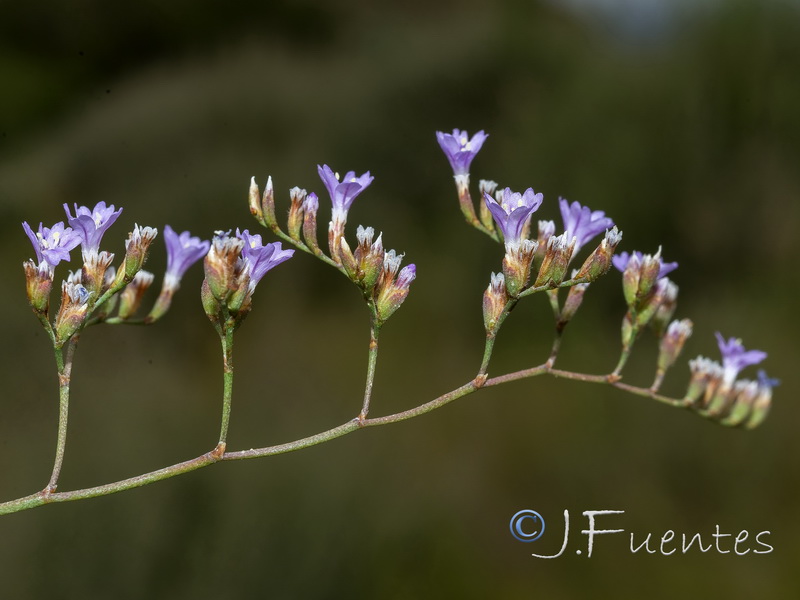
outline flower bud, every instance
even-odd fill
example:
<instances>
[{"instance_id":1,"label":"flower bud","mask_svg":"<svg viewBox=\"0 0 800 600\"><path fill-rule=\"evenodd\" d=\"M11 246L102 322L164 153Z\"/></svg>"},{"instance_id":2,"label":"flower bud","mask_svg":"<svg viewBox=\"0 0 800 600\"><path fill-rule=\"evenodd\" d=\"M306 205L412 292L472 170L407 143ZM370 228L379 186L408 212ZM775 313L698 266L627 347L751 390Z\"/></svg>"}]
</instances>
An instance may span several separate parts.
<instances>
[{"instance_id":1,"label":"flower bud","mask_svg":"<svg viewBox=\"0 0 800 600\"><path fill-rule=\"evenodd\" d=\"M251 181L249 191L249 207L251 213L262 226L266 225L262 206L261 202L259 189L255 181L255 177L251 177Z\"/></svg>"},{"instance_id":2,"label":"flower bud","mask_svg":"<svg viewBox=\"0 0 800 600\"><path fill-rule=\"evenodd\" d=\"M264 222L266 226L274 230L279 229L275 214L274 193L273 183L270 175L268 178L261 202L261 206Z\"/></svg>"},{"instance_id":3,"label":"flower bud","mask_svg":"<svg viewBox=\"0 0 800 600\"><path fill-rule=\"evenodd\" d=\"M712 360L700 356L690 361L691 378L684 399L686 403L696 408L702 406L706 393L710 388L715 389L722 380L723 370L720 364Z\"/></svg>"},{"instance_id":4,"label":"flower bud","mask_svg":"<svg viewBox=\"0 0 800 600\"><path fill-rule=\"evenodd\" d=\"M296 241L300 241L300 233L303 223L303 207L307 194L307 190L295 187L290 190L290 199L291 201L288 218L287 227L290 237Z\"/></svg>"},{"instance_id":5,"label":"flower bud","mask_svg":"<svg viewBox=\"0 0 800 600\"><path fill-rule=\"evenodd\" d=\"M537 273L539 272L542 262L547 251L549 239L555 235L555 224L552 220L546 221L540 220L538 222L537 245L537 249L534 256L534 260L532 266L532 270Z\"/></svg>"},{"instance_id":6,"label":"flower bud","mask_svg":"<svg viewBox=\"0 0 800 600\"><path fill-rule=\"evenodd\" d=\"M735 426L743 424L751 415L755 403L761 391L757 382L746 380L740 380L735 383L733 391L734 399L731 407L727 415L720 419L720 423L727 426ZM771 389L767 392L771 395Z\"/></svg>"},{"instance_id":7,"label":"flower bud","mask_svg":"<svg viewBox=\"0 0 800 600\"><path fill-rule=\"evenodd\" d=\"M653 288L658 280L661 269L661 249L660 247L655 255L644 255L641 262L640 275L638 283L637 298L640 299L645 298Z\"/></svg>"},{"instance_id":8,"label":"flower bud","mask_svg":"<svg viewBox=\"0 0 800 600\"><path fill-rule=\"evenodd\" d=\"M759 384L758 392L753 401L751 414L744 427L751 430L761 424L766 417L769 411L771 406L772 390L770 385L766 385Z\"/></svg>"},{"instance_id":9,"label":"flower bud","mask_svg":"<svg viewBox=\"0 0 800 600\"><path fill-rule=\"evenodd\" d=\"M605 237L598 246L586 260L578 272L576 278L586 278L591 282L606 274L611 266L612 262L611 260L616 248L622 239L622 234L615 225L611 230L606 231Z\"/></svg>"},{"instance_id":10,"label":"flower bud","mask_svg":"<svg viewBox=\"0 0 800 600\"><path fill-rule=\"evenodd\" d=\"M66 280L62 285L62 293L61 304L55 320L56 347L60 347L78 331L83 324L88 313L88 304L91 294L84 286Z\"/></svg>"},{"instance_id":11,"label":"flower bud","mask_svg":"<svg viewBox=\"0 0 800 600\"><path fill-rule=\"evenodd\" d=\"M409 264L400 271L396 279L389 284L381 287L375 302L376 310L379 322L385 322L402 304L408 295L411 282L416 278L416 268L414 264Z\"/></svg>"},{"instance_id":12,"label":"flower bud","mask_svg":"<svg viewBox=\"0 0 800 600\"><path fill-rule=\"evenodd\" d=\"M494 220L486 202L479 202L479 208L480 220L484 227L491 232L495 232L495 225ZM485 193L491 196L495 194L498 186L497 182L489 180L480 180L479 183L480 197L482 198Z\"/></svg>"},{"instance_id":13,"label":"flower bud","mask_svg":"<svg viewBox=\"0 0 800 600\"><path fill-rule=\"evenodd\" d=\"M338 262L342 265L346 274L351 281L358 283L360 280L358 266L348 243L344 237L342 237L339 243L339 258Z\"/></svg>"},{"instance_id":14,"label":"flower bud","mask_svg":"<svg viewBox=\"0 0 800 600\"><path fill-rule=\"evenodd\" d=\"M204 260L204 268L209 290L217 301L225 304L238 286L237 278L239 274L236 267L245 242L235 237L229 237L228 233L222 232L216 232L209 251Z\"/></svg>"},{"instance_id":15,"label":"flower bud","mask_svg":"<svg viewBox=\"0 0 800 600\"><path fill-rule=\"evenodd\" d=\"M636 325L640 330L649 323L662 303L670 287L671 281L665 277L657 281L655 286L649 295L642 300L637 307L636 316Z\"/></svg>"},{"instance_id":16,"label":"flower bud","mask_svg":"<svg viewBox=\"0 0 800 600\"><path fill-rule=\"evenodd\" d=\"M373 243L374 229L370 227L359 226L357 230L357 238L359 243L354 254L354 258L358 266L360 284L365 291L370 292L375 286L382 272L384 260L384 252L382 244L382 233Z\"/></svg>"},{"instance_id":17,"label":"flower bud","mask_svg":"<svg viewBox=\"0 0 800 600\"><path fill-rule=\"evenodd\" d=\"M494 332L498 321L509 299L503 273L492 273L490 284L484 293L483 300L483 315L485 328L488 335Z\"/></svg>"},{"instance_id":18,"label":"flower bud","mask_svg":"<svg viewBox=\"0 0 800 600\"><path fill-rule=\"evenodd\" d=\"M82 269L82 283L97 299L105 286L106 279L105 275L114 258L114 254L104 251L97 253L90 253L87 257Z\"/></svg>"},{"instance_id":19,"label":"flower bud","mask_svg":"<svg viewBox=\"0 0 800 600\"><path fill-rule=\"evenodd\" d=\"M659 305L651 322L652 327L658 337L662 336L677 307L677 300L679 288L673 281L667 280L668 281L663 298Z\"/></svg>"},{"instance_id":20,"label":"flower bud","mask_svg":"<svg viewBox=\"0 0 800 600\"><path fill-rule=\"evenodd\" d=\"M630 258L623 272L622 281L623 279L623 291L626 304L630 307L635 306L637 301L637 294L639 287L639 283L642 265L641 260L637 254L633 254Z\"/></svg>"},{"instance_id":21,"label":"flower bud","mask_svg":"<svg viewBox=\"0 0 800 600\"><path fill-rule=\"evenodd\" d=\"M534 287L538 287L548 285L552 287L556 287L562 282L577 241L575 237L568 241L566 232L558 236L552 236L548 239L546 252L543 259Z\"/></svg>"},{"instance_id":22,"label":"flower bud","mask_svg":"<svg viewBox=\"0 0 800 600\"><path fill-rule=\"evenodd\" d=\"M682 350L686 340L691 336L693 324L691 320L687 319L679 321L673 321L667 329L666 333L661 339L657 364L658 372L663 373L673 365Z\"/></svg>"},{"instance_id":23,"label":"flower bud","mask_svg":"<svg viewBox=\"0 0 800 600\"><path fill-rule=\"evenodd\" d=\"M26 280L26 291L29 303L33 309L37 314L46 315L48 311L49 301L53 280L53 274L44 261L39 268L31 259L23 263Z\"/></svg>"},{"instance_id":24,"label":"flower bud","mask_svg":"<svg viewBox=\"0 0 800 600\"><path fill-rule=\"evenodd\" d=\"M135 275L142 267L146 259L150 245L157 235L157 229L149 227L141 228L136 224L132 233L131 231L125 244L126 248L126 254L124 264L124 273L125 281L131 281Z\"/></svg>"},{"instance_id":25,"label":"flower bud","mask_svg":"<svg viewBox=\"0 0 800 600\"><path fill-rule=\"evenodd\" d=\"M319 206L318 198L316 194L312 192L306 198L303 204L302 210L303 214L303 226L302 224L303 237L307 246L316 254L320 252L317 236L317 213Z\"/></svg>"},{"instance_id":26,"label":"flower bud","mask_svg":"<svg viewBox=\"0 0 800 600\"><path fill-rule=\"evenodd\" d=\"M204 279L201 286L201 300L205 313L213 323L217 323L219 320L219 315L221 310L221 306L219 302L212 293L207 279Z\"/></svg>"},{"instance_id":27,"label":"flower bud","mask_svg":"<svg viewBox=\"0 0 800 600\"><path fill-rule=\"evenodd\" d=\"M583 297L590 284L588 283L580 283L570 287L567 297L558 317L557 329L562 330L566 325L574 316L583 301ZM573 280L578 275L573 272ZM557 294L557 290L552 290L552 294Z\"/></svg>"},{"instance_id":28,"label":"flower bud","mask_svg":"<svg viewBox=\"0 0 800 600\"><path fill-rule=\"evenodd\" d=\"M514 242L506 243L506 253L504 257L502 265L504 278L508 292L511 297L515 297L522 291L529 281L531 266L537 246L537 242L525 239L520 242Z\"/></svg>"},{"instance_id":29,"label":"flower bud","mask_svg":"<svg viewBox=\"0 0 800 600\"><path fill-rule=\"evenodd\" d=\"M154 274L144 270L140 270L129 284L124 289L120 295L118 315L123 320L128 319L134 315L141 305L144 294L154 281Z\"/></svg>"}]
</instances>

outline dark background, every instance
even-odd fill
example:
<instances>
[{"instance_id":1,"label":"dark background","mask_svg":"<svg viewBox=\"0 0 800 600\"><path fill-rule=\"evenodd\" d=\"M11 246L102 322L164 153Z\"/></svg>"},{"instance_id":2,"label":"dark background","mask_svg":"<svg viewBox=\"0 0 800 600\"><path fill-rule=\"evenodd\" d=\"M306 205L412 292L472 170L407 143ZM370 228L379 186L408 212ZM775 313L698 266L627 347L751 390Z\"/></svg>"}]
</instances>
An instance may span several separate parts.
<instances>
[{"instance_id":1,"label":"dark background","mask_svg":"<svg viewBox=\"0 0 800 600\"><path fill-rule=\"evenodd\" d=\"M50 473L57 419L57 380L47 340L26 304L20 263L33 253L19 223L63 220L61 204L109 202L126 209L103 243L120 256L134 222L210 236L214 229L257 227L246 209L248 178L273 176L283 212L288 188L297 184L320 193L323 228L328 208L315 164L372 172L376 181L353 205L349 226L372 225L419 270L409 300L384 329L373 407L375 416L406 409L460 385L475 375L482 347L481 294L501 259L502 249L462 222L449 168L435 141L434 130L484 129L491 135L473 166L473 181L486 176L518 190L530 186L546 195L538 216L558 220L558 195L607 211L625 233L621 249L657 250L678 262L679 316L694 319L695 333L664 389L680 396L687 380L686 360L699 354L717 358L715 330L770 353L766 369L782 380L770 418L756 431L729 430L692 414L600 386L540 378L483 391L417 420L362 432L292 455L221 465L120 495L35 509L0 518L0 589L7 598L489 597L606 598L796 598L800 529L797 501L797 237L800 185L800 10L796 2L627 3L627 9L579 9L577 2L366 2L114 3L86 0L67 3L0 3L0 272L4 335L0 432L0 499L9 499L41 490ZM221 381L218 342L198 302L201 268L192 269L170 313L154 327L97 327L83 334L75 365L69 438L61 491L122 479L199 455L217 442ZM235 392L230 449L259 447L302 437L344 422L360 409L368 334L366 313L353 286L320 262L300 254L261 281L252 314L237 335ZM566 335L560 366L591 373L605 373L615 365L623 303L617 272L595 284ZM516 309L501 333L491 375L541 363L550 345L551 319L545 298L533 297ZM726 533L771 531L772 554L630 554L628 534L701 533L708 544L717 524ZM548 522L548 535L527 546L509 536L508 519L523 507L539 510ZM587 559L582 510L624 509L598 526L625 528L626 534L601 537ZM646 386L651 380L656 344L644 335L625 379ZM564 508L573 522L565 556L548 562L529 556L559 549ZM158 239L147 268L162 271L166 254Z\"/></svg>"}]
</instances>

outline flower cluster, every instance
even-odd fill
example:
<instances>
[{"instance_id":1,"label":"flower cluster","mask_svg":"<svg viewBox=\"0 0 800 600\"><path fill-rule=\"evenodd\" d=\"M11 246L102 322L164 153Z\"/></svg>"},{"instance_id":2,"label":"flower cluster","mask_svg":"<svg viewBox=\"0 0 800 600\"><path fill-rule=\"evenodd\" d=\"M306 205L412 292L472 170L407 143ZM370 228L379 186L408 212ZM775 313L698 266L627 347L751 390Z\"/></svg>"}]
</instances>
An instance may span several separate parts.
<instances>
[{"instance_id":1,"label":"flower cluster","mask_svg":"<svg viewBox=\"0 0 800 600\"><path fill-rule=\"evenodd\" d=\"M556 329L559 334L580 305L589 283L603 275L613 266L622 273L623 294L628 308L622 323L622 351L619 362L609 379L616 382L638 336L645 327L651 327L660 340L656 376L650 391L656 393L668 369L675 363L692 331L693 324L689 319L671 320L677 308L678 286L667 277L679 264L662 260L660 247L655 254L615 252L623 235L604 212L558 198L564 230L559 235L554 221L539 220L536 239L529 237L531 217L543 203L543 196L530 188L519 194L509 188L499 189L495 181L481 180L479 184L482 200L479 222L469 192L470 165L488 136L482 131L471 138L466 132L456 129L452 134L437 132L437 139L451 166L456 179L462 211L472 225L506 245L501 274L493 273L483 298L484 323L488 336L493 337L508 312L521 297L540 290L547 290L556 318ZM736 381L739 371L746 366L760 362L766 355L759 351L745 351L740 341L732 338L726 342L718 333L718 341L723 357L722 365L701 357L691 362L692 382L685 401L704 415L724 418L724 423L754 426L764 417L775 381L760 372L758 382ZM565 281L571 261L582 248L603 232L605 236L579 269L574 269L570 279ZM570 287L563 306L558 299L558 287Z\"/></svg>"},{"instance_id":2,"label":"flower cluster","mask_svg":"<svg viewBox=\"0 0 800 600\"><path fill-rule=\"evenodd\" d=\"M258 283L268 271L288 259L294 254L294 250L284 250L279 241L263 245L261 235L251 235L248 230L241 231L237 229L235 236L231 236L229 232L216 232L204 261L205 277L201 293L203 305L209 318L216 324L223 324L230 314L237 324L250 312L253 293Z\"/></svg>"},{"instance_id":3,"label":"flower cluster","mask_svg":"<svg viewBox=\"0 0 800 600\"><path fill-rule=\"evenodd\" d=\"M336 267L360 288L371 309L378 324L385 322L399 307L408 295L411 282L416 278L416 266L412 264L400 269L403 255L384 248L382 235L375 236L374 228L359 225L356 232L357 244L353 251L345 236L345 227L350 209L354 201L374 180L368 171L359 177L351 170L342 178L327 165L318 165L318 174L328 192L331 203L331 219L328 226L328 256L323 253L317 241L317 215L319 208L319 199L316 194L297 187L290 189L290 206L287 221L287 234L283 232L275 219L274 192L270 177L262 197L255 182L251 179L250 196L251 212L262 225L266 226L297 247L312 254Z\"/></svg>"},{"instance_id":4,"label":"flower cluster","mask_svg":"<svg viewBox=\"0 0 800 600\"><path fill-rule=\"evenodd\" d=\"M767 415L771 404L772 390L779 382L768 377L764 371L760 370L756 381L738 378L739 372L749 366L758 364L766 358L767 354L759 350L746 351L740 339L732 338L726 341L718 331L716 335L723 364L700 356L690 362L691 378L685 400L687 404L702 415L718 420L725 425L752 428L761 423Z\"/></svg>"}]
</instances>

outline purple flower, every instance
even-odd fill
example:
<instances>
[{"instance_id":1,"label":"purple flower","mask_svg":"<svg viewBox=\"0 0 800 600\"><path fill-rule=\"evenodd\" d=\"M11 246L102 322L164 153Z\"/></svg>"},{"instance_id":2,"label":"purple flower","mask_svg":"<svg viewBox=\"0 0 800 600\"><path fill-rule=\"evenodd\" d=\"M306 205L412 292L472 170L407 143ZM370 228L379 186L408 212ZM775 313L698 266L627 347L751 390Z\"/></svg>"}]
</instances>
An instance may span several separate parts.
<instances>
[{"instance_id":1,"label":"purple flower","mask_svg":"<svg viewBox=\"0 0 800 600\"><path fill-rule=\"evenodd\" d=\"M537 211L543 200L543 193L536 194L532 188L528 188L524 193L512 192L511 188L505 188L499 203L484 191L484 200L494 219L503 234L506 244L519 244L524 225L533 212Z\"/></svg>"},{"instance_id":2,"label":"purple flower","mask_svg":"<svg viewBox=\"0 0 800 600\"><path fill-rule=\"evenodd\" d=\"M471 163L481 148L488 135L481 130L469 138L468 132L454 129L452 134L448 134L441 132L436 132L436 136L439 144L449 161L455 176L468 175Z\"/></svg>"},{"instance_id":3,"label":"purple flower","mask_svg":"<svg viewBox=\"0 0 800 600\"><path fill-rule=\"evenodd\" d=\"M615 268L624 273L630 260L634 258L640 263L643 261L643 254L637 250L632 253L622 252L612 257L612 262ZM658 280L664 277L679 266L677 262L667 263L661 262L658 276Z\"/></svg>"},{"instance_id":4,"label":"purple flower","mask_svg":"<svg viewBox=\"0 0 800 600\"><path fill-rule=\"evenodd\" d=\"M724 379L731 384L734 381L741 370L748 366L757 364L764 360L767 356L765 352L757 350L746 351L740 339L730 337L727 343L720 333L716 332L717 339L719 348L723 358Z\"/></svg>"},{"instance_id":5,"label":"purple flower","mask_svg":"<svg viewBox=\"0 0 800 600\"><path fill-rule=\"evenodd\" d=\"M98 253L101 240L105 232L116 220L122 211L122 207L115 212L114 205L106 206L105 202L100 201L91 211L88 207L75 205L75 216L73 217L67 204L63 205L70 225L78 232L82 239L82 255L85 262L90 256Z\"/></svg>"},{"instance_id":6,"label":"purple flower","mask_svg":"<svg viewBox=\"0 0 800 600\"><path fill-rule=\"evenodd\" d=\"M333 206L332 220L341 222L345 221L350 207L357 195L370 185L374 178L370 175L369 171L356 178L354 170L347 172L341 182L338 175L327 165L318 166L318 172L330 195Z\"/></svg>"},{"instance_id":7,"label":"purple flower","mask_svg":"<svg viewBox=\"0 0 800 600\"><path fill-rule=\"evenodd\" d=\"M250 235L248 229L241 232L237 229L236 236L244 242L241 256L245 266L249 270L250 282L250 290L252 291L260 280L270 269L287 260L296 252L292 249L284 250L279 241L263 245L261 235Z\"/></svg>"},{"instance_id":8,"label":"purple flower","mask_svg":"<svg viewBox=\"0 0 800 600\"><path fill-rule=\"evenodd\" d=\"M577 238L575 253L585 244L597 235L614 226L612 219L606 217L604 211L591 211L588 207L582 206L577 202L569 203L565 198L559 198L560 209L568 239Z\"/></svg>"},{"instance_id":9,"label":"purple flower","mask_svg":"<svg viewBox=\"0 0 800 600\"><path fill-rule=\"evenodd\" d=\"M758 378L759 385L763 388L768 388L770 389L779 385L780 385L780 380L778 379L768 377L766 372L762 369L759 369L757 374Z\"/></svg>"},{"instance_id":10,"label":"purple flower","mask_svg":"<svg viewBox=\"0 0 800 600\"><path fill-rule=\"evenodd\" d=\"M36 234L26 222L22 222L23 228L33 245L39 265L40 272L43 266L47 264L47 270L52 274L56 265L63 260L69 261L71 250L81 243L81 236L70 228L64 226L64 222L58 222L50 228L45 228L41 222Z\"/></svg>"},{"instance_id":11,"label":"purple flower","mask_svg":"<svg viewBox=\"0 0 800 600\"><path fill-rule=\"evenodd\" d=\"M189 231L184 231L179 235L167 224L164 228L164 238L167 251L167 267L164 279L164 285L176 290L181 279L188 268L207 254L210 247L210 241L202 240L198 237L192 237Z\"/></svg>"}]
</instances>

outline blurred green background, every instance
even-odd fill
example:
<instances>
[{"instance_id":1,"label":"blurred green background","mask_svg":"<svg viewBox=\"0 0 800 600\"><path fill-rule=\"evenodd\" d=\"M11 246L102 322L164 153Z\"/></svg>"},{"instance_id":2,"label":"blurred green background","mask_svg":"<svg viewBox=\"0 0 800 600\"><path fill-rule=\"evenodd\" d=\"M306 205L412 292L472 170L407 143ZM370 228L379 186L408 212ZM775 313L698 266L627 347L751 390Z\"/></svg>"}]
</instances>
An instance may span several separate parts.
<instances>
[{"instance_id":1,"label":"blurred green background","mask_svg":"<svg viewBox=\"0 0 800 600\"><path fill-rule=\"evenodd\" d=\"M475 374L482 349L481 296L502 249L462 222L448 165L435 142L434 130L484 129L491 135L472 167L473 179L492 178L517 190L530 186L546 195L539 217L558 220L558 195L607 211L625 233L621 249L657 250L680 262L678 315L696 322L684 356L716 355L715 330L771 353L765 368L782 381L770 419L757 431L730 430L688 413L598 386L540 378L483 391L417 420L362 432L295 454L218 466L117 496L35 509L0 519L0 586L3 598L420 598L676 598L797 598L800 543L797 380L797 226L800 221L800 5L789 1L671 2L556 1L432 2L142 2L125 4L85 0L49 3L0 2L0 244L4 332L0 434L0 500L41 490L50 473L56 428L57 382L47 341L25 301L21 263L33 253L19 223L63 220L62 203L113 203L126 208L104 244L119 255L134 222L210 236L213 229L257 228L247 209L248 178L273 176L281 205L293 185L324 193L315 165L372 172L376 180L351 210L350 225L372 225L419 270L409 300L384 329L372 412L378 415L405 409L461 385ZM97 485L185 460L210 449L217 440L221 383L218 341L197 300L202 270L195 267L164 321L151 328L95 328L82 336L75 367L69 438L61 490ZM360 408L368 334L366 313L353 286L318 261L299 255L264 278L256 294L254 311L238 334L231 449L259 447L305 436L349 420ZM560 366L592 373L608 372L615 362L623 302L617 273L595 283L566 335ZM517 308L500 335L491 375L541 363L549 349L552 321L545 298L534 297ZM702 533L707 544L717 524L727 533L771 531L772 554L630 554L628 534ZM536 544L521 544L508 535L508 518L523 507L541 512L549 533ZM598 523L627 533L597 538L593 557L586 558L583 510L625 510ZM656 344L645 336L625 378L649 385ZM570 546L562 558L546 561L529 556L559 549L564 508L572 515ZM680 395L688 376L683 359L665 386ZM163 243L157 239L147 268L164 269Z\"/></svg>"}]
</instances>

